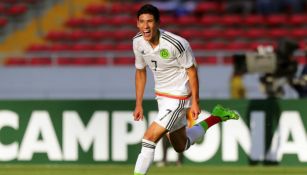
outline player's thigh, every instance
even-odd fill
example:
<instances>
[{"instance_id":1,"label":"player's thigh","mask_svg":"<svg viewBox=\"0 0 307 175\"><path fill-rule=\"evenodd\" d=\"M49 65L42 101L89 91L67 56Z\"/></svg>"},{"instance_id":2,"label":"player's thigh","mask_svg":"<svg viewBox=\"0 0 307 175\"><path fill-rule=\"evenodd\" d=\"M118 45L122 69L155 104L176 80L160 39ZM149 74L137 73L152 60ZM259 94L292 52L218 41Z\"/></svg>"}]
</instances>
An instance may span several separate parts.
<instances>
[{"instance_id":1,"label":"player's thigh","mask_svg":"<svg viewBox=\"0 0 307 175\"><path fill-rule=\"evenodd\" d=\"M166 129L171 132L177 130L182 127L186 125L186 110L189 106L189 100L171 99L172 98L162 97L157 97L158 104L159 110L158 114L154 121Z\"/></svg>"},{"instance_id":2,"label":"player's thigh","mask_svg":"<svg viewBox=\"0 0 307 175\"><path fill-rule=\"evenodd\" d=\"M175 131L169 133L169 139L174 149L178 152L183 152L185 150L187 139L186 132L186 128L184 125L183 127Z\"/></svg>"},{"instance_id":3,"label":"player's thigh","mask_svg":"<svg viewBox=\"0 0 307 175\"><path fill-rule=\"evenodd\" d=\"M149 140L156 143L160 140L163 135L169 131L167 130L163 127L158 124L159 123L153 122L146 131L144 135L144 139Z\"/></svg>"}]
</instances>

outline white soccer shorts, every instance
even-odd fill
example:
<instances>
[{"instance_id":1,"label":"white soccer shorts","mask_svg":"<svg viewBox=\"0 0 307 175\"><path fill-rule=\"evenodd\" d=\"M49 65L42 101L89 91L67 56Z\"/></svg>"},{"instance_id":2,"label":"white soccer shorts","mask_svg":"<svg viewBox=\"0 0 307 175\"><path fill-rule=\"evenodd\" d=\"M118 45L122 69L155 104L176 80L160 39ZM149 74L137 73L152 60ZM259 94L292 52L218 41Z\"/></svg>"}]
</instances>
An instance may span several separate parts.
<instances>
[{"instance_id":1,"label":"white soccer shorts","mask_svg":"<svg viewBox=\"0 0 307 175\"><path fill-rule=\"evenodd\" d=\"M160 96L157 96L156 99L158 103L158 116L153 120L161 126L165 128L170 132L176 131L177 130L187 125L187 121L186 117L187 109L191 107L191 102L190 98L183 100Z\"/></svg>"}]
</instances>

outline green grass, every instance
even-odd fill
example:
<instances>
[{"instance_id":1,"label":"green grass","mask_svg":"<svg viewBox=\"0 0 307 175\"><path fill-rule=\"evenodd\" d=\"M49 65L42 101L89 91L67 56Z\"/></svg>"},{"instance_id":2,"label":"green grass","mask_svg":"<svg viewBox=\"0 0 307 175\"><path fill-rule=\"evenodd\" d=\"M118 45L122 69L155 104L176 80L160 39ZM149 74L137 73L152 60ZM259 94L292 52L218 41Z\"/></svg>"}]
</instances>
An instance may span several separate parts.
<instances>
[{"instance_id":1,"label":"green grass","mask_svg":"<svg viewBox=\"0 0 307 175\"><path fill-rule=\"evenodd\" d=\"M307 175L307 167L295 167L275 166L269 167L257 166L253 167L247 166L194 166L185 165L180 167L172 166L164 167L160 167L152 166L148 174L149 175L172 175L170 174L179 175L241 175ZM132 175L134 166L130 165L0 165L0 175Z\"/></svg>"}]
</instances>

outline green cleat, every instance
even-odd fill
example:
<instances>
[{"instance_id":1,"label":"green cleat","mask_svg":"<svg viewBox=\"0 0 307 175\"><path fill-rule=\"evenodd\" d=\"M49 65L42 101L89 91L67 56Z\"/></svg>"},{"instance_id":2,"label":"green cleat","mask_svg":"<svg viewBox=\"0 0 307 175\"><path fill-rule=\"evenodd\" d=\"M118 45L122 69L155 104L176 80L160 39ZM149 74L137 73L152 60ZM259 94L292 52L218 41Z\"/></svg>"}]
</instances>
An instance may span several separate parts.
<instances>
[{"instance_id":1,"label":"green cleat","mask_svg":"<svg viewBox=\"0 0 307 175\"><path fill-rule=\"evenodd\" d=\"M212 115L217 117L221 118L222 121L226 121L230 119L234 119L237 120L241 117L240 116L236 111L225 108L224 107L220 105L216 105L213 110Z\"/></svg>"}]
</instances>

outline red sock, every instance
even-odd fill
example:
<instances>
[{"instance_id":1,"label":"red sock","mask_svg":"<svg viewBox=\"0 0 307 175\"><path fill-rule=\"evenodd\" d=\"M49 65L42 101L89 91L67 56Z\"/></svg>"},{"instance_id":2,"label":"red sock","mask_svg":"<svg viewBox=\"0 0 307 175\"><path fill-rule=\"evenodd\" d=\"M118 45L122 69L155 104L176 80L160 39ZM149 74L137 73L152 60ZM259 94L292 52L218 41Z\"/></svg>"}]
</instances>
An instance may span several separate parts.
<instances>
[{"instance_id":1,"label":"red sock","mask_svg":"<svg viewBox=\"0 0 307 175\"><path fill-rule=\"evenodd\" d=\"M211 115L211 116L205 119L204 121L207 123L208 127L208 128L222 121L220 117L218 117Z\"/></svg>"},{"instance_id":2,"label":"red sock","mask_svg":"<svg viewBox=\"0 0 307 175\"><path fill-rule=\"evenodd\" d=\"M209 130L207 129L214 125L222 121L221 118L211 115L212 116L210 116L204 120L199 123L199 124L204 130L205 131Z\"/></svg>"}]
</instances>

